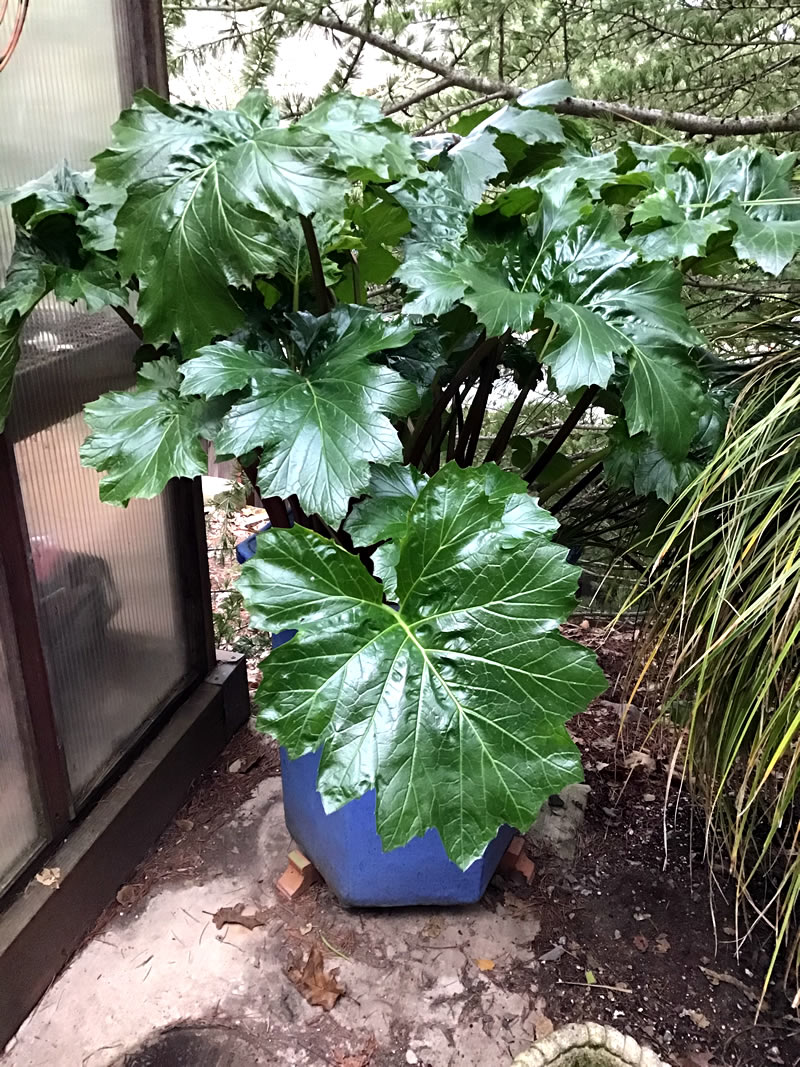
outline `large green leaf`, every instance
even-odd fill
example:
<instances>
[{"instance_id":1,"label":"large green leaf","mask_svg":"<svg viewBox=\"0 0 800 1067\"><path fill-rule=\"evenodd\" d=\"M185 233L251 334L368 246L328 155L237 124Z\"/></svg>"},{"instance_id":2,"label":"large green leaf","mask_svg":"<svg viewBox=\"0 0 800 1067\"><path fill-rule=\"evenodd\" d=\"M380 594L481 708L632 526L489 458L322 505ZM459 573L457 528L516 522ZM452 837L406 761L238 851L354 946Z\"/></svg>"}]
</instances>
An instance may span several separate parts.
<instances>
[{"instance_id":1,"label":"large green leaf","mask_svg":"<svg viewBox=\"0 0 800 1067\"><path fill-rule=\"evenodd\" d=\"M166 357L154 364L146 364L140 373L136 390L132 392L110 392L85 407L85 416L91 432L81 448L82 465L106 472L100 484L100 498L107 503L124 506L133 498L150 498L160 493L172 477L196 477L207 472L208 459L200 438L213 436L221 405L179 396L178 363Z\"/></svg>"},{"instance_id":2,"label":"large green leaf","mask_svg":"<svg viewBox=\"0 0 800 1067\"><path fill-rule=\"evenodd\" d=\"M6 273L6 280L4 288L0 290L0 320L9 320L15 313L25 317L52 287L55 267L35 244L32 239L22 232L18 232L11 260Z\"/></svg>"},{"instance_id":3,"label":"large green leaf","mask_svg":"<svg viewBox=\"0 0 800 1067\"><path fill-rule=\"evenodd\" d=\"M293 626L300 631L294 639L270 655L258 693L259 725L274 734L294 758L324 745L318 784L326 810L334 810L372 788L376 790L376 821L385 849L398 847L435 826L450 857L464 869L481 854L502 823L528 828L546 797L581 777L579 756L563 725L607 684L592 654L561 637L557 627L573 606L577 571L564 562L564 550L538 534L519 528L512 535L502 528L509 497L525 495L526 485L511 474L500 488L490 465L463 470L450 464L428 481L410 511L397 560L398 611L382 603L382 587L369 576L360 561L319 536L299 527L260 536L257 556L243 568L240 584L254 622L272 631Z\"/></svg>"},{"instance_id":4,"label":"large green leaf","mask_svg":"<svg viewBox=\"0 0 800 1067\"><path fill-rule=\"evenodd\" d=\"M733 245L740 259L752 259L763 271L777 276L795 256L800 248L800 220L762 219L752 217L739 208L733 208L730 215L736 226L736 233L733 239Z\"/></svg>"},{"instance_id":5,"label":"large green leaf","mask_svg":"<svg viewBox=\"0 0 800 1067\"><path fill-rule=\"evenodd\" d=\"M19 356L19 337L24 320L17 312L5 319L0 319L0 433L4 429L10 408L14 375Z\"/></svg>"},{"instance_id":6,"label":"large green leaf","mask_svg":"<svg viewBox=\"0 0 800 1067\"><path fill-rule=\"evenodd\" d=\"M520 106L530 108L547 106L560 102L574 93L571 83L565 79L558 79L538 86L524 92L517 98L517 102Z\"/></svg>"},{"instance_id":7,"label":"large green leaf","mask_svg":"<svg viewBox=\"0 0 800 1067\"><path fill-rule=\"evenodd\" d=\"M97 255L90 257L87 263L80 268L61 268L55 273L53 291L57 299L69 302L84 301L89 312L95 312L106 306L123 307L129 303L129 295L121 284L114 262L105 256Z\"/></svg>"},{"instance_id":8,"label":"large green leaf","mask_svg":"<svg viewBox=\"0 0 800 1067\"><path fill-rule=\"evenodd\" d=\"M431 171L420 177L413 177L390 187L389 191L407 212L412 225L412 238L415 242L431 244L443 241L458 242L464 237L475 204L453 186L449 176L441 171Z\"/></svg>"},{"instance_id":9,"label":"large green leaf","mask_svg":"<svg viewBox=\"0 0 800 1067\"><path fill-rule=\"evenodd\" d=\"M384 116L377 101L367 98L355 97L343 91L326 97L301 119L297 126L325 135L333 144L332 158L341 169L363 176L373 175L385 180L406 176L413 159L411 138L391 120Z\"/></svg>"},{"instance_id":10,"label":"large green leaf","mask_svg":"<svg viewBox=\"0 0 800 1067\"><path fill-rule=\"evenodd\" d=\"M557 347L549 349L543 358L551 370L559 390L568 393L587 385L594 384L605 387L614 370L614 354L621 354L631 346L631 342L620 331L609 326L600 316L590 309L566 302L554 302L546 306L545 315L560 327L558 337L563 339Z\"/></svg>"},{"instance_id":11,"label":"large green leaf","mask_svg":"<svg viewBox=\"0 0 800 1067\"><path fill-rule=\"evenodd\" d=\"M466 290L466 282L464 278L464 257L461 249L454 245L433 246L408 244L406 248L406 258L396 271L396 277L411 290L417 292L417 296L403 306L405 313L413 315L440 315L449 310L456 301L462 298Z\"/></svg>"},{"instance_id":12,"label":"large green leaf","mask_svg":"<svg viewBox=\"0 0 800 1067\"><path fill-rule=\"evenodd\" d=\"M697 430L702 397L702 392L696 369L678 350L657 343L649 344L645 342L635 346L629 356L630 376L622 397L631 435L644 431L649 433L657 447L670 457L680 459L684 457Z\"/></svg>"},{"instance_id":13,"label":"large green leaf","mask_svg":"<svg viewBox=\"0 0 800 1067\"><path fill-rule=\"evenodd\" d=\"M666 503L670 503L701 469L695 461L683 458L674 459L667 456L645 432L631 437L623 423L618 422L609 433L609 442L613 449L604 463L606 477L612 487L629 487L639 496L653 495Z\"/></svg>"},{"instance_id":14,"label":"large green leaf","mask_svg":"<svg viewBox=\"0 0 800 1067\"><path fill-rule=\"evenodd\" d=\"M479 133L475 132L458 143L447 155L444 170L449 186L462 196L471 204L479 204L490 180L506 169L506 160L495 144L495 135L487 131Z\"/></svg>"},{"instance_id":15,"label":"large green leaf","mask_svg":"<svg viewBox=\"0 0 800 1067\"><path fill-rule=\"evenodd\" d=\"M465 141L480 138L486 130L493 130L499 133L511 134L527 144L534 144L542 142L561 143L566 139L559 119L549 112L533 109L529 104L523 108L507 105L485 119L476 127Z\"/></svg>"},{"instance_id":16,"label":"large green leaf","mask_svg":"<svg viewBox=\"0 0 800 1067\"><path fill-rule=\"evenodd\" d=\"M729 225L727 210L713 211L702 217L685 217L680 221L660 227L649 232L632 234L631 241L645 260L650 261L672 259L682 259L701 256L705 253L708 241L711 236L727 229Z\"/></svg>"},{"instance_id":17,"label":"large green leaf","mask_svg":"<svg viewBox=\"0 0 800 1067\"><path fill-rule=\"evenodd\" d=\"M676 343L691 346L702 344L704 339L689 321L687 311L681 301L682 275L668 263L637 266L616 274L611 278L603 279L602 284L594 288L589 297L589 305L607 315L617 312L630 315Z\"/></svg>"},{"instance_id":18,"label":"large green leaf","mask_svg":"<svg viewBox=\"0 0 800 1067\"><path fill-rule=\"evenodd\" d=\"M530 329L540 298L538 293L521 291L511 288L507 279L498 272L491 272L475 265L464 266L464 277L470 287L464 301L474 312L478 320L486 329L487 337L500 336L508 330L523 332Z\"/></svg>"},{"instance_id":19,"label":"large green leaf","mask_svg":"<svg viewBox=\"0 0 800 1067\"><path fill-rule=\"evenodd\" d=\"M82 211L84 199L88 189L87 175L72 170L64 163L40 177L32 180L13 190L0 192L0 204L11 204L14 223L30 231L50 216L67 214L76 217Z\"/></svg>"},{"instance_id":20,"label":"large green leaf","mask_svg":"<svg viewBox=\"0 0 800 1067\"><path fill-rule=\"evenodd\" d=\"M218 454L242 455L255 449L263 450L258 483L263 495L297 496L303 509L338 523L347 512L349 501L368 487L370 463L399 460L402 452L397 434L387 415L405 415L419 403L417 389L394 371L369 361L371 354L405 345L415 330L406 323L391 323L365 308L341 305L326 317L296 316L291 341L303 359L302 366L292 367L290 355L249 351L228 341L209 347L183 367L183 393L209 397L249 389L249 395L235 402L214 439Z\"/></svg>"},{"instance_id":21,"label":"large green leaf","mask_svg":"<svg viewBox=\"0 0 800 1067\"><path fill-rule=\"evenodd\" d=\"M283 230L301 214L340 213L347 185L343 174L330 164L336 148L329 135L301 124L280 128L262 103L234 111L211 112L167 104L148 92L140 96L114 127L114 144L95 160L98 177L107 188L127 187L127 198L116 213L116 243L122 275L137 277L140 294L137 317L147 340L154 344L166 343L175 334L189 354L215 337L232 333L244 319L230 286L250 286L256 274L270 275L282 266ZM95 194L102 206L102 190Z\"/></svg>"}]
</instances>

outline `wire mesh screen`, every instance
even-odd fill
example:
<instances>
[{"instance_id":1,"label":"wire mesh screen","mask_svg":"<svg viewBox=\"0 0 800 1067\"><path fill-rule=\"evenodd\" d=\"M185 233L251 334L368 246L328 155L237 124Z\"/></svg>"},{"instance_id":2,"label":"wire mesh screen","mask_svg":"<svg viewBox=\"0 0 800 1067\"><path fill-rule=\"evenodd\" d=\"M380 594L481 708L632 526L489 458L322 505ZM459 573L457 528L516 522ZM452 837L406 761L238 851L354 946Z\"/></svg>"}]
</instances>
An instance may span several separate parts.
<instances>
[{"instance_id":1,"label":"wire mesh screen","mask_svg":"<svg viewBox=\"0 0 800 1067\"><path fill-rule=\"evenodd\" d=\"M59 321L45 310L30 322L25 339L10 424L31 545L39 607L39 620L56 719L63 741L72 790L78 798L84 796L183 682L191 668L178 576L176 521L170 493L151 501L133 501L126 510L100 503L97 473L80 465L78 450L87 432L81 405L107 389L128 387L134 378L132 356L137 344L127 327L114 321L113 313Z\"/></svg>"},{"instance_id":2,"label":"wire mesh screen","mask_svg":"<svg viewBox=\"0 0 800 1067\"><path fill-rule=\"evenodd\" d=\"M30 746L26 726L25 707L16 649L11 636L13 629L7 617L7 598L4 576L0 567L0 781L2 785L2 801L0 805L0 892L14 876L43 840L43 824L40 816L38 787L29 760Z\"/></svg>"}]
</instances>

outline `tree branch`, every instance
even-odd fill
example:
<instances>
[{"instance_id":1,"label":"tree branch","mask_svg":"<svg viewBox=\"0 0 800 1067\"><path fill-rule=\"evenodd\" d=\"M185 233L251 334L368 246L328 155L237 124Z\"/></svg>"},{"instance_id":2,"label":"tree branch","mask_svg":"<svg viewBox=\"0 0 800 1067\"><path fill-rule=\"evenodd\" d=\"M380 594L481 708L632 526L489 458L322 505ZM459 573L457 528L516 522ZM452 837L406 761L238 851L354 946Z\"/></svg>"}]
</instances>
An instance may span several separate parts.
<instances>
[{"instance_id":1,"label":"tree branch","mask_svg":"<svg viewBox=\"0 0 800 1067\"><path fill-rule=\"evenodd\" d=\"M576 117L630 121L647 126L663 126L693 135L704 134L727 136L800 131L800 110L796 108L779 113L729 118L720 118L686 112L636 107L628 104L576 97L569 97L554 106L555 112ZM525 88L483 77L463 69L452 67L414 51L395 41L339 19L319 14L305 15L307 21L318 26L358 38L396 58L450 80L451 84L482 94L513 100L524 92ZM274 9L290 17L298 13L277 3ZM233 10L223 7L218 10Z\"/></svg>"},{"instance_id":2,"label":"tree branch","mask_svg":"<svg viewBox=\"0 0 800 1067\"><path fill-rule=\"evenodd\" d=\"M383 107L383 114L388 116L399 111L403 111L417 103L441 92L448 88L453 84L449 78L447 79L441 79L432 83L425 88L410 96L394 104Z\"/></svg>"}]
</instances>

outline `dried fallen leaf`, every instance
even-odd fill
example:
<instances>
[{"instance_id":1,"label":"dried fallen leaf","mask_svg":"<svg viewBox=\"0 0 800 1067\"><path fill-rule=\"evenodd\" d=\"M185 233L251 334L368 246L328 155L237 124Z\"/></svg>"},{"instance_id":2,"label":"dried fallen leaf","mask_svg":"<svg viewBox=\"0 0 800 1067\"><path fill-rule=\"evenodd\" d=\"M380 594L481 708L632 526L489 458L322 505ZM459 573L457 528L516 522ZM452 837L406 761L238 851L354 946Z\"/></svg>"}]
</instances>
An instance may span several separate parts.
<instances>
[{"instance_id":1,"label":"dried fallen leaf","mask_svg":"<svg viewBox=\"0 0 800 1067\"><path fill-rule=\"evenodd\" d=\"M655 943L655 948L658 953L665 954L670 951L671 945L666 934L662 933L657 936Z\"/></svg>"},{"instance_id":2,"label":"dried fallen leaf","mask_svg":"<svg viewBox=\"0 0 800 1067\"><path fill-rule=\"evenodd\" d=\"M60 887L61 875L61 870L59 867L49 868L45 867L35 876L35 880L44 886L58 889Z\"/></svg>"},{"instance_id":3,"label":"dried fallen leaf","mask_svg":"<svg viewBox=\"0 0 800 1067\"><path fill-rule=\"evenodd\" d=\"M684 1056L679 1062L679 1067L716 1067L714 1060L714 1054L708 1051L702 1052L691 1052Z\"/></svg>"},{"instance_id":4,"label":"dried fallen leaf","mask_svg":"<svg viewBox=\"0 0 800 1067\"><path fill-rule=\"evenodd\" d=\"M552 962L556 962L565 954L566 950L562 945L557 945L539 957L539 961L547 963Z\"/></svg>"},{"instance_id":5,"label":"dried fallen leaf","mask_svg":"<svg viewBox=\"0 0 800 1067\"><path fill-rule=\"evenodd\" d=\"M335 1067L368 1067L378 1046L374 1036L371 1035L363 1047L355 1053L348 1053L337 1051L333 1054Z\"/></svg>"},{"instance_id":6,"label":"dried fallen leaf","mask_svg":"<svg viewBox=\"0 0 800 1067\"><path fill-rule=\"evenodd\" d=\"M535 1036L538 1041L549 1036L554 1032L554 1026L553 1021L544 1015L535 1022Z\"/></svg>"},{"instance_id":7,"label":"dried fallen leaf","mask_svg":"<svg viewBox=\"0 0 800 1067\"><path fill-rule=\"evenodd\" d=\"M704 966L700 966L701 972L706 975L714 986L721 983L730 985L742 992L751 1002L756 1003L759 999L758 993L736 977L726 973L714 971Z\"/></svg>"},{"instance_id":8,"label":"dried fallen leaf","mask_svg":"<svg viewBox=\"0 0 800 1067\"><path fill-rule=\"evenodd\" d=\"M638 934L633 937L633 945L641 952L646 952L649 945L648 939L642 935Z\"/></svg>"},{"instance_id":9,"label":"dried fallen leaf","mask_svg":"<svg viewBox=\"0 0 800 1067\"><path fill-rule=\"evenodd\" d=\"M632 750L624 760L624 766L628 769L632 769L640 767L649 772L655 768L655 760L647 752L639 750Z\"/></svg>"},{"instance_id":10,"label":"dried fallen leaf","mask_svg":"<svg viewBox=\"0 0 800 1067\"><path fill-rule=\"evenodd\" d=\"M193 820L189 819L176 819L175 824L181 831L186 832L191 831L194 826Z\"/></svg>"},{"instance_id":11,"label":"dried fallen leaf","mask_svg":"<svg viewBox=\"0 0 800 1067\"><path fill-rule=\"evenodd\" d=\"M319 947L315 945L311 949L305 964L301 966L302 958L294 962L288 971L288 976L306 1000L313 1006L319 1006L329 1012L346 989L338 983L338 969L334 968L329 972L325 973L323 957Z\"/></svg>"},{"instance_id":12,"label":"dried fallen leaf","mask_svg":"<svg viewBox=\"0 0 800 1067\"><path fill-rule=\"evenodd\" d=\"M494 970L495 966L494 960L483 958L479 958L474 961L480 971L489 971Z\"/></svg>"},{"instance_id":13,"label":"dried fallen leaf","mask_svg":"<svg viewBox=\"0 0 800 1067\"><path fill-rule=\"evenodd\" d=\"M309 923L300 928L299 932L301 936L305 936L311 932L313 928L313 923Z\"/></svg>"},{"instance_id":14,"label":"dried fallen leaf","mask_svg":"<svg viewBox=\"0 0 800 1067\"><path fill-rule=\"evenodd\" d=\"M688 1018L700 1029L707 1029L710 1025L710 1021L701 1011L685 1008L680 1012L680 1016Z\"/></svg>"},{"instance_id":15,"label":"dried fallen leaf","mask_svg":"<svg viewBox=\"0 0 800 1067\"><path fill-rule=\"evenodd\" d=\"M262 910L257 910L254 914L244 915L245 903L238 903L232 907L223 907L217 910L212 917L215 927L219 929L226 924L237 924L251 930L266 924Z\"/></svg>"},{"instance_id":16,"label":"dried fallen leaf","mask_svg":"<svg viewBox=\"0 0 800 1067\"><path fill-rule=\"evenodd\" d=\"M434 939L440 936L444 928L444 923L440 917L434 916L427 920L421 931L421 936L428 939Z\"/></svg>"},{"instance_id":17,"label":"dried fallen leaf","mask_svg":"<svg viewBox=\"0 0 800 1067\"><path fill-rule=\"evenodd\" d=\"M118 904L127 906L135 903L143 896L144 887L139 884L127 884L120 887L115 896Z\"/></svg>"}]
</instances>

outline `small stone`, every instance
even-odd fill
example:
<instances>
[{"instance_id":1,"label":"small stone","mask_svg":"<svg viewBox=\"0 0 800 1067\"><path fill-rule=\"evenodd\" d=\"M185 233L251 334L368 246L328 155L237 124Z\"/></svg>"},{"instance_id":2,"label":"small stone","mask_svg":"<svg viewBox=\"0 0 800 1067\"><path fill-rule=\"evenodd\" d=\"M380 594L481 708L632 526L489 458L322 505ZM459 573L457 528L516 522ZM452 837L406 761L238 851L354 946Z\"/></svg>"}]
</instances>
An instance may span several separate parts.
<instances>
[{"instance_id":1,"label":"small stone","mask_svg":"<svg viewBox=\"0 0 800 1067\"><path fill-rule=\"evenodd\" d=\"M411 1065L418 1064L419 1060L416 1054L410 1048L406 1052L405 1057L406 1063Z\"/></svg>"}]
</instances>

